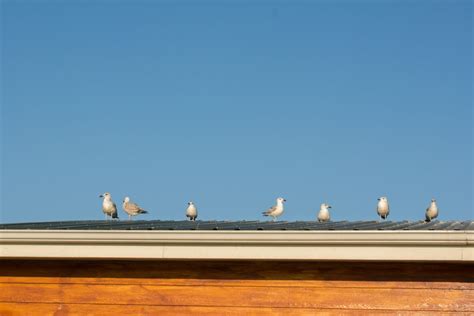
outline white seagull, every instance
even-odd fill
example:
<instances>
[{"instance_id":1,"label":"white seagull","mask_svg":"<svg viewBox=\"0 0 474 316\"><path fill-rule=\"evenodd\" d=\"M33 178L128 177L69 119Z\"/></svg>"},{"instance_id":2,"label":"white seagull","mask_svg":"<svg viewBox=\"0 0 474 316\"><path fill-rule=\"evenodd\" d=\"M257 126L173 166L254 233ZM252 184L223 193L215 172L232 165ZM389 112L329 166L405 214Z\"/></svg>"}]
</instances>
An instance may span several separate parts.
<instances>
[{"instance_id":1,"label":"white seagull","mask_svg":"<svg viewBox=\"0 0 474 316\"><path fill-rule=\"evenodd\" d=\"M320 222L326 222L330 220L330 217L329 208L333 208L331 206L325 203L324 203L320 205L320 209L317 218L319 223Z\"/></svg>"},{"instance_id":2,"label":"white seagull","mask_svg":"<svg viewBox=\"0 0 474 316\"><path fill-rule=\"evenodd\" d=\"M438 209L435 199L432 199L430 205L426 210L425 219L426 222L429 222L434 219L438 217L439 210Z\"/></svg>"},{"instance_id":3,"label":"white seagull","mask_svg":"<svg viewBox=\"0 0 474 316\"><path fill-rule=\"evenodd\" d=\"M377 209L377 213L380 217L380 218L385 220L388 216L390 211L388 201L386 197L381 197L379 198L378 199Z\"/></svg>"},{"instance_id":4,"label":"white seagull","mask_svg":"<svg viewBox=\"0 0 474 316\"><path fill-rule=\"evenodd\" d=\"M284 211L284 207L283 203L286 202L286 199L279 197L276 201L276 205L269 208L267 211L261 213L265 216L270 216L274 219L272 220L275 221L277 217L281 216Z\"/></svg>"},{"instance_id":5,"label":"white seagull","mask_svg":"<svg viewBox=\"0 0 474 316\"><path fill-rule=\"evenodd\" d=\"M110 215L113 219L118 219L118 214L116 205L112 200L110 193L106 192L98 197L103 198L102 208L103 212L105 215L105 220L109 220L108 219Z\"/></svg>"},{"instance_id":6,"label":"white seagull","mask_svg":"<svg viewBox=\"0 0 474 316\"><path fill-rule=\"evenodd\" d=\"M188 201L188 206L186 210L186 217L188 217L191 221L195 221L198 215L196 206L195 205L191 200L189 203Z\"/></svg>"},{"instance_id":7,"label":"white seagull","mask_svg":"<svg viewBox=\"0 0 474 316\"><path fill-rule=\"evenodd\" d=\"M134 216L141 214L145 214L149 213L138 205L134 203L130 202L130 198L129 197L125 197L123 203L123 209L129 216L129 220L131 220L133 215Z\"/></svg>"}]
</instances>

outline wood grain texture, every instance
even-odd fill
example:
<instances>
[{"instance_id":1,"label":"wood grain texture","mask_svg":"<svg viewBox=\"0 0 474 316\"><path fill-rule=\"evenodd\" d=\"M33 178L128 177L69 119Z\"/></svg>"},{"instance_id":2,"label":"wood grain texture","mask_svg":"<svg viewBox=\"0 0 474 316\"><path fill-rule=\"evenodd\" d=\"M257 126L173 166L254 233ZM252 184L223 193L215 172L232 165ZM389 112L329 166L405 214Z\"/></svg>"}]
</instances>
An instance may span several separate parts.
<instances>
[{"instance_id":1,"label":"wood grain texture","mask_svg":"<svg viewBox=\"0 0 474 316\"><path fill-rule=\"evenodd\" d=\"M216 315L231 316L254 315L289 315L287 316L325 315L329 316L338 315L367 315L367 310L361 310L321 309L317 310L311 309L289 308L257 308L235 307L217 308L213 306L207 307L185 306L151 306L147 305L137 306L98 305L90 304L38 304L0 303L0 315L5 316L41 315L43 316L54 315L56 316L67 315L71 316L96 315L106 316L111 315L162 315L166 316L171 315L200 315L207 316ZM370 315L413 315L414 311L401 311L371 310ZM416 311L416 315L469 315L469 313L455 312L442 312L430 311L424 312Z\"/></svg>"},{"instance_id":2,"label":"wood grain texture","mask_svg":"<svg viewBox=\"0 0 474 316\"><path fill-rule=\"evenodd\" d=\"M423 312L453 312L474 313L474 265L466 264L439 263L343 262L320 262L204 261L50 261L5 260L0 262L0 315L14 314L18 309L28 315L28 309L46 312L37 314L82 315L125 311L129 314L161 314L178 315L194 314L211 315L260 314L305 315L323 311L328 314L361 313L369 311L373 314Z\"/></svg>"},{"instance_id":3,"label":"wood grain texture","mask_svg":"<svg viewBox=\"0 0 474 316\"><path fill-rule=\"evenodd\" d=\"M0 301L4 302L55 303L83 303L129 305L209 306L255 307L304 308L376 309L399 310L434 310L457 311L474 311L474 291L418 289L403 290L397 289L359 289L350 288L326 289L299 287L288 288L278 287L242 287L226 288L210 286L186 286L114 285L51 284L0 284Z\"/></svg>"},{"instance_id":4,"label":"wood grain texture","mask_svg":"<svg viewBox=\"0 0 474 316\"><path fill-rule=\"evenodd\" d=\"M107 278L59 277L30 277L10 276L4 277L0 276L0 283L35 284L39 283L44 284L82 284L95 285L99 284L110 285L146 285L169 286L204 286L202 285L221 287L240 287L244 286L259 287L296 287L319 288L362 288L385 289L441 289L464 290L474 290L474 283L458 282L415 282L405 281L401 282L391 281L353 281L299 280L296 282L293 280L227 280L205 279L189 279L183 278L179 279L141 278Z\"/></svg>"}]
</instances>

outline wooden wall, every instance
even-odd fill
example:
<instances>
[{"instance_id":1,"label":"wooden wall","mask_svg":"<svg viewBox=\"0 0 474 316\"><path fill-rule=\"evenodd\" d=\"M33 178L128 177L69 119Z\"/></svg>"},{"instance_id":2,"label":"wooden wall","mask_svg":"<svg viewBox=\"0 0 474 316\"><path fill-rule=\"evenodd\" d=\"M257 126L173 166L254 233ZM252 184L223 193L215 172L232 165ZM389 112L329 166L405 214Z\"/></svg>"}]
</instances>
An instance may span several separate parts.
<instances>
[{"instance_id":1,"label":"wooden wall","mask_svg":"<svg viewBox=\"0 0 474 316\"><path fill-rule=\"evenodd\" d=\"M0 262L0 315L118 315L122 314L137 315L149 314L172 315L308 315L321 314L334 315L357 314L396 314L401 315L414 313L432 315L437 313L446 314L474 314L474 266L467 264L441 263L401 263L325 262L289 262L221 261L217 262L155 261L23 261L5 260Z\"/></svg>"}]
</instances>

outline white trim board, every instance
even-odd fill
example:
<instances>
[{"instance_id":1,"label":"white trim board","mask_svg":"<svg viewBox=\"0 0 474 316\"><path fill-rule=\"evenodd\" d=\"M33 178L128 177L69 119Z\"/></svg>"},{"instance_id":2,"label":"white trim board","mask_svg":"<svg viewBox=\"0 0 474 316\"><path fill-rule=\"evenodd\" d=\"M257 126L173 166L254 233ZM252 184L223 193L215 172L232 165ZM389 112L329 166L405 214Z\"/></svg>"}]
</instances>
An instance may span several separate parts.
<instances>
[{"instance_id":1,"label":"white trim board","mask_svg":"<svg viewBox=\"0 0 474 316\"><path fill-rule=\"evenodd\" d=\"M431 261L474 262L474 232L470 231L257 231L108 231L80 230L69 231L61 230L2 230L0 234L0 258L59 259L63 258L78 259L178 259L201 260L353 260Z\"/></svg>"}]
</instances>

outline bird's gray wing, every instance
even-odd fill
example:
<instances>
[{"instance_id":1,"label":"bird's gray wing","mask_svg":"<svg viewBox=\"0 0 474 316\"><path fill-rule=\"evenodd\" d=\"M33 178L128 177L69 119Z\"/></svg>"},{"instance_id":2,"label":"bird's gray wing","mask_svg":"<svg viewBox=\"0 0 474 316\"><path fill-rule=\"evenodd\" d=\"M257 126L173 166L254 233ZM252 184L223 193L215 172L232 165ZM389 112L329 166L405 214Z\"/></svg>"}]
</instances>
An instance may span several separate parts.
<instances>
[{"instance_id":1,"label":"bird's gray wing","mask_svg":"<svg viewBox=\"0 0 474 316\"><path fill-rule=\"evenodd\" d=\"M264 212L261 212L265 215L267 215L272 213L276 210L276 206L273 206L269 208L269 209Z\"/></svg>"},{"instance_id":2,"label":"bird's gray wing","mask_svg":"<svg viewBox=\"0 0 474 316\"><path fill-rule=\"evenodd\" d=\"M113 201L113 205L114 211L112 214L112 218L119 218L118 215L117 207L115 203Z\"/></svg>"},{"instance_id":3,"label":"bird's gray wing","mask_svg":"<svg viewBox=\"0 0 474 316\"><path fill-rule=\"evenodd\" d=\"M425 214L425 219L426 221L430 221L431 219L429 215L429 208L427 208Z\"/></svg>"},{"instance_id":4,"label":"bird's gray wing","mask_svg":"<svg viewBox=\"0 0 474 316\"><path fill-rule=\"evenodd\" d=\"M130 202L128 204L128 209L131 211L142 211L143 209L138 205L134 203Z\"/></svg>"}]
</instances>

